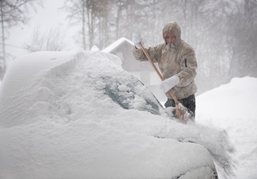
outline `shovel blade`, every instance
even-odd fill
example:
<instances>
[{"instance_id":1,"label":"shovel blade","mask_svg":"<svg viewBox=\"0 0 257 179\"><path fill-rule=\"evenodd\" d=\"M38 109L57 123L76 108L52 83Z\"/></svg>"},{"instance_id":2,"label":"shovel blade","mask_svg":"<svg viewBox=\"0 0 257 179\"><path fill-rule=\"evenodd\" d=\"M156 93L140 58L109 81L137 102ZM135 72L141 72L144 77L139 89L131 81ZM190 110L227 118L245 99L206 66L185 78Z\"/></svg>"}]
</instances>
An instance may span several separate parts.
<instances>
[{"instance_id":1,"label":"shovel blade","mask_svg":"<svg viewBox=\"0 0 257 179\"><path fill-rule=\"evenodd\" d=\"M176 106L176 116L182 123L186 123L190 120L194 122L194 117L193 112L189 110L189 109L185 107L180 103L179 102Z\"/></svg>"}]
</instances>

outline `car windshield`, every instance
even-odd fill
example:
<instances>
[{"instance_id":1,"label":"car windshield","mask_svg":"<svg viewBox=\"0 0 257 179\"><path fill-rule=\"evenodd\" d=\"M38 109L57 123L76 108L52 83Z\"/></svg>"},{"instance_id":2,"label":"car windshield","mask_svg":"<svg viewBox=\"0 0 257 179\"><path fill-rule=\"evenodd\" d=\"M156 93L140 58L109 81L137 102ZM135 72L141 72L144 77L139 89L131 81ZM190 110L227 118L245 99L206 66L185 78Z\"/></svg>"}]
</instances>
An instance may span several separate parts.
<instances>
[{"instance_id":1,"label":"car windshield","mask_svg":"<svg viewBox=\"0 0 257 179\"><path fill-rule=\"evenodd\" d=\"M150 93L139 80L132 76L128 79L130 80L125 80L119 76L103 76L98 79L104 84L105 84L105 88L103 88L105 94L109 96L115 103L119 104L122 108L127 109L137 109L143 111L147 111L153 114L159 115L161 114L160 110L164 110L163 109L161 105L154 95Z\"/></svg>"}]
</instances>

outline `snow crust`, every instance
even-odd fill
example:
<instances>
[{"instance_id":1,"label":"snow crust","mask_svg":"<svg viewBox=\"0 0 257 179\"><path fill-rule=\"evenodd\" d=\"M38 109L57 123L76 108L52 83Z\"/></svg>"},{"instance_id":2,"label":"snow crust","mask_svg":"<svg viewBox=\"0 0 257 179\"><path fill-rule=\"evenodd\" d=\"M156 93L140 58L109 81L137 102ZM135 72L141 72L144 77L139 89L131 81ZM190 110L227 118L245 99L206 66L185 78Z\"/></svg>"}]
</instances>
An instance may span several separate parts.
<instances>
[{"instance_id":1,"label":"snow crust","mask_svg":"<svg viewBox=\"0 0 257 179\"><path fill-rule=\"evenodd\" d=\"M8 70L0 90L0 178L127 178L170 178L180 176L186 178L208 175L210 171L215 171L214 160L219 169L227 174L232 172L233 161L230 155L234 150L225 131L213 127L190 123L186 125L180 123L175 119L169 116L163 108L156 102L150 91L131 75L122 69L118 57L110 54L89 51L91 52L38 52L16 59ZM118 95L123 101L115 100Z\"/></svg>"}]
</instances>

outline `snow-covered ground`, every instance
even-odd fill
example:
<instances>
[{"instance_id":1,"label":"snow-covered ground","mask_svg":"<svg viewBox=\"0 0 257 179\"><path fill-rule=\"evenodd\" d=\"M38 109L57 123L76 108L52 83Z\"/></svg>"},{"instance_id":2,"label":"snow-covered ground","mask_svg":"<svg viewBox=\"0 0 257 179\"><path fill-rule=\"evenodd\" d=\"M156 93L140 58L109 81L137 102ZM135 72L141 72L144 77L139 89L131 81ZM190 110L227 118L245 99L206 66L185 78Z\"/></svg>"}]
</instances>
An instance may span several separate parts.
<instances>
[{"instance_id":1,"label":"snow-covered ground","mask_svg":"<svg viewBox=\"0 0 257 179\"><path fill-rule=\"evenodd\" d=\"M0 178L89 178L170 178L185 173L189 169L200 167L197 175L192 169L188 173L191 177L208 172L213 167L212 156L218 170L221 179L225 171L233 171L237 175L231 178L250 178L255 176L256 160L256 133L254 129L256 125L254 106L254 93L257 89L257 82L255 78L246 77L240 79L234 78L231 83L220 87L197 97L197 123L184 125L167 116L164 110L158 106L150 92L135 79L120 67L121 62L116 56L104 54L100 52L38 52L16 59L9 68L0 89ZM225 127L233 143L226 138ZM237 169L230 168L232 164L237 164ZM234 144L236 151L232 153ZM118 95L122 100L116 100ZM190 142L198 143L202 145L194 144ZM203 165L208 167L202 169Z\"/></svg>"},{"instance_id":2,"label":"snow-covered ground","mask_svg":"<svg viewBox=\"0 0 257 179\"><path fill-rule=\"evenodd\" d=\"M256 106L257 96L257 79L250 77L246 77L242 78L233 78L229 84L223 85L217 88L207 92L197 97L197 122L208 125L214 125L226 129L230 136L231 140L235 147L235 152L232 157L234 158L237 164L235 171L235 176L231 177L234 179L257 179L257 129L256 131L257 124L257 110Z\"/></svg>"}]
</instances>

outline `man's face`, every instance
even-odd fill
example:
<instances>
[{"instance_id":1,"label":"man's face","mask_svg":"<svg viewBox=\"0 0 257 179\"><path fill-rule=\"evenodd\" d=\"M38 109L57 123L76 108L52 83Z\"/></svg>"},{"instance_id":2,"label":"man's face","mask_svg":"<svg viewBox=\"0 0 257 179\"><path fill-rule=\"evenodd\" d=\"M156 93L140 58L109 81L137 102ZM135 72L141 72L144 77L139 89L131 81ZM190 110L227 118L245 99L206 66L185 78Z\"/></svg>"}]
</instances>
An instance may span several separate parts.
<instances>
[{"instance_id":1,"label":"man's face","mask_svg":"<svg viewBox=\"0 0 257 179\"><path fill-rule=\"evenodd\" d=\"M173 34L170 33L166 35L165 39L166 43L175 43L176 41L176 36Z\"/></svg>"}]
</instances>

